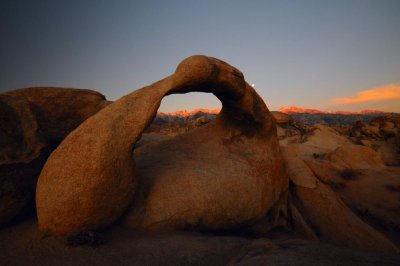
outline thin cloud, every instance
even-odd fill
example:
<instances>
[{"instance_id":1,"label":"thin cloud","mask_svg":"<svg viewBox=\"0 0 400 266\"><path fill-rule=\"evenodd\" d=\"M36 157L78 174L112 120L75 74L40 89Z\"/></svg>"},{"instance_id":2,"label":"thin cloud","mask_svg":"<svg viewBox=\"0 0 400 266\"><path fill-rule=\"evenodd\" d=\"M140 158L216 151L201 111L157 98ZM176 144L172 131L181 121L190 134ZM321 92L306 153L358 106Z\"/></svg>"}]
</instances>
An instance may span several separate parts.
<instances>
[{"instance_id":1,"label":"thin cloud","mask_svg":"<svg viewBox=\"0 0 400 266\"><path fill-rule=\"evenodd\" d=\"M339 105L346 105L356 103L367 102L371 102L387 100L396 99L400 99L400 83L395 83L393 84L387 84L374 88L358 92L355 96L347 98L336 98L331 100L331 103Z\"/></svg>"}]
</instances>

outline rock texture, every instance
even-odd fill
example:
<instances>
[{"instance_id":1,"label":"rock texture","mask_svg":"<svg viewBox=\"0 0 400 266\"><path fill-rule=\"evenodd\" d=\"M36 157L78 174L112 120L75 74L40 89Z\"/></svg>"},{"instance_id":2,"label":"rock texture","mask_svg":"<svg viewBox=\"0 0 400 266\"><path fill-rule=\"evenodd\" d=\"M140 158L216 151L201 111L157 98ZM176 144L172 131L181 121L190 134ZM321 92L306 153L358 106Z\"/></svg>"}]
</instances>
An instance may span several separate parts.
<instances>
[{"instance_id":1,"label":"rock texture","mask_svg":"<svg viewBox=\"0 0 400 266\"><path fill-rule=\"evenodd\" d=\"M350 135L359 139L387 140L391 138L395 138L396 136L400 134L400 115L394 113L392 114L388 114L384 116L380 116L375 118L368 124L359 121L353 126L351 130Z\"/></svg>"},{"instance_id":2,"label":"rock texture","mask_svg":"<svg viewBox=\"0 0 400 266\"><path fill-rule=\"evenodd\" d=\"M248 224L264 217L286 191L288 184L276 135L275 124L265 104L252 87L246 83L241 72L222 61L204 56L193 56L181 62L173 75L151 85L138 90L118 100L87 120L68 136L51 155L40 176L36 193L37 212L40 228L57 235L69 234L78 231L104 228L116 220L131 202L136 191L136 197L131 211L125 218L125 222L136 228L156 229L165 230L179 228L221 229L232 228ZM166 94L193 92L211 92L222 101L223 109L215 120L202 127L155 145L150 144L144 145L135 153L136 167L132 155L134 145L154 118L161 101Z\"/></svg>"},{"instance_id":3,"label":"rock texture","mask_svg":"<svg viewBox=\"0 0 400 266\"><path fill-rule=\"evenodd\" d=\"M291 117L287 114L282 112L276 111L271 111L271 113L274 119L277 124L287 124L292 121Z\"/></svg>"},{"instance_id":4,"label":"rock texture","mask_svg":"<svg viewBox=\"0 0 400 266\"><path fill-rule=\"evenodd\" d=\"M46 87L38 87L36 88L31 88L14 90L6 93L8 95L22 97L28 101L38 114L37 119L42 131L47 140L51 142L53 145L57 145L73 130L85 120L109 104L103 95L95 91L82 89Z\"/></svg>"},{"instance_id":5,"label":"rock texture","mask_svg":"<svg viewBox=\"0 0 400 266\"><path fill-rule=\"evenodd\" d=\"M348 161L351 163L345 165L336 163L330 159L337 152L335 151L327 155L325 159L319 159L315 160L307 159L305 161L308 166L319 180L332 188L349 207L358 215L374 225L384 231L390 236L398 235L400 228L400 167L382 167L382 163L378 165L361 163L355 164L358 160ZM352 156L359 159L363 157L355 154ZM349 169L349 165L353 167Z\"/></svg>"},{"instance_id":6,"label":"rock texture","mask_svg":"<svg viewBox=\"0 0 400 266\"><path fill-rule=\"evenodd\" d=\"M374 118L369 124L358 122L349 130L349 135L354 142L371 148L377 151L381 155L382 159L387 166L400 166L400 115L394 113Z\"/></svg>"},{"instance_id":7,"label":"rock texture","mask_svg":"<svg viewBox=\"0 0 400 266\"><path fill-rule=\"evenodd\" d=\"M37 178L44 163L50 151L39 127L36 114L32 109L30 104L24 98L5 95L0 95L0 226L6 224L29 209L33 207L33 197Z\"/></svg>"},{"instance_id":8,"label":"rock texture","mask_svg":"<svg viewBox=\"0 0 400 266\"><path fill-rule=\"evenodd\" d=\"M340 135L337 131L330 127L322 125L317 124L315 127L314 131L312 133L304 143L304 145L327 149L328 150L333 150L345 144L351 144L347 137Z\"/></svg>"},{"instance_id":9,"label":"rock texture","mask_svg":"<svg viewBox=\"0 0 400 266\"><path fill-rule=\"evenodd\" d=\"M330 161L336 164L341 166L342 168L357 169L377 169L381 168L385 166L379 154L372 149L368 147L358 145L346 144L348 145L343 145L334 150L329 156Z\"/></svg>"},{"instance_id":10,"label":"rock texture","mask_svg":"<svg viewBox=\"0 0 400 266\"><path fill-rule=\"evenodd\" d=\"M289 171L289 176L293 185L291 189L293 201L295 206L294 213L295 223L294 227L300 228L306 238L310 238L310 229L323 241L329 242L344 246L365 250L387 252L398 252L396 246L382 234L366 223L355 214L344 204L340 198L329 186L318 180L305 163L297 156L296 152L289 147L284 149L284 157L289 169L294 169L297 171ZM303 218L299 217L298 208Z\"/></svg>"},{"instance_id":11,"label":"rock texture","mask_svg":"<svg viewBox=\"0 0 400 266\"><path fill-rule=\"evenodd\" d=\"M53 88L26 88L0 94L0 226L6 224L18 216L22 215L34 209L34 195L37 179L44 164L50 153L64 137L88 117L94 114L108 103L102 95L96 92L88 90Z\"/></svg>"}]
</instances>

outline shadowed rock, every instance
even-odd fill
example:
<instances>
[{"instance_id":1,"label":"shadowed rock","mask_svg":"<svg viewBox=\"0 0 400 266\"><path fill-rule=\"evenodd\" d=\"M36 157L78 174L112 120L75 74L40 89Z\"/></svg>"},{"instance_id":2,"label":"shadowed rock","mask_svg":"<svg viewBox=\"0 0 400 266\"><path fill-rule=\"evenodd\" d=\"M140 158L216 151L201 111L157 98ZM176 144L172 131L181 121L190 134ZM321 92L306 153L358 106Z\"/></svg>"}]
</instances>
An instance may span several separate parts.
<instances>
[{"instance_id":1,"label":"shadowed rock","mask_svg":"<svg viewBox=\"0 0 400 266\"><path fill-rule=\"evenodd\" d=\"M37 179L44 164L52 149L54 149L64 137L86 119L108 104L103 95L89 90L54 88L25 88L0 94L0 226L9 222L15 218L33 210L34 206L34 195Z\"/></svg>"},{"instance_id":2,"label":"shadowed rock","mask_svg":"<svg viewBox=\"0 0 400 266\"><path fill-rule=\"evenodd\" d=\"M305 160L308 166L320 181L334 188L334 190L349 207L362 218L371 223L376 227L380 228L389 235L399 235L400 223L400 167L381 167L380 164L372 168L363 169L362 167L369 164L362 163L354 164L354 161L351 165L361 167L359 168L348 168L348 165L336 164L328 159L332 156L328 155L326 159L315 160L309 159ZM362 158L359 154L353 157ZM337 153L334 150L333 154Z\"/></svg>"},{"instance_id":3,"label":"shadowed rock","mask_svg":"<svg viewBox=\"0 0 400 266\"><path fill-rule=\"evenodd\" d=\"M287 124L292 121L291 117L288 114L277 111L271 111L271 113L277 125L278 124Z\"/></svg>"},{"instance_id":4,"label":"shadowed rock","mask_svg":"<svg viewBox=\"0 0 400 266\"><path fill-rule=\"evenodd\" d=\"M104 228L115 221L132 201L139 180L139 189L132 209L125 221L132 226L153 229L169 229L193 227L204 229L224 229L248 224L264 217L287 189L288 183L283 166L283 161L276 135L275 123L264 103L252 87L246 83L241 72L222 61L204 56L193 56L180 63L173 75L121 98L87 120L68 136L52 154L43 169L37 187L36 202L40 228L57 235L68 234L80 231ZM137 172L132 156L134 145L154 118L163 97L169 94L193 92L211 92L222 101L223 108L217 119L204 126L190 132L154 145L150 144L144 145L136 155L139 167Z\"/></svg>"},{"instance_id":5,"label":"shadowed rock","mask_svg":"<svg viewBox=\"0 0 400 266\"><path fill-rule=\"evenodd\" d=\"M103 95L95 91L82 89L46 87L38 87L34 88L19 89L7 92L4 94L22 97L29 102L38 114L38 122L45 136L53 145L57 145L74 129L85 120L109 104Z\"/></svg>"},{"instance_id":6,"label":"shadowed rock","mask_svg":"<svg viewBox=\"0 0 400 266\"><path fill-rule=\"evenodd\" d=\"M29 103L21 97L17 97L5 95L0 95L0 226L6 224L31 207L33 210L33 197L35 189L36 180L45 161L50 152L36 119L36 114L32 109Z\"/></svg>"},{"instance_id":7,"label":"shadowed rock","mask_svg":"<svg viewBox=\"0 0 400 266\"><path fill-rule=\"evenodd\" d=\"M398 252L397 247L391 242L385 236L363 221L346 206L335 192L327 185L319 181L317 178L304 162L299 158L294 150L290 147L283 149L283 153L288 169L289 177L293 183L291 190L294 203L301 213L306 219L300 220L298 213L295 213L295 228L299 226L304 235L305 227L302 221L307 221L309 226L321 240L349 247L365 250L387 252ZM296 173L308 173L299 175Z\"/></svg>"}]
</instances>

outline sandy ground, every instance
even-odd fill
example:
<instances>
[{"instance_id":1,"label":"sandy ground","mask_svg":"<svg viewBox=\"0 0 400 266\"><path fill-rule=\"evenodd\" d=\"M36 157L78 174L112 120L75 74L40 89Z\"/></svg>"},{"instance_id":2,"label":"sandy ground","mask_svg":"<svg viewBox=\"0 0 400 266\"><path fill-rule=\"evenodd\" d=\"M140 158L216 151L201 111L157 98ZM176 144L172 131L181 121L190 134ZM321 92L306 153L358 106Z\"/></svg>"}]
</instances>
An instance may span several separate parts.
<instances>
[{"instance_id":1,"label":"sandy ground","mask_svg":"<svg viewBox=\"0 0 400 266\"><path fill-rule=\"evenodd\" d=\"M125 265L381 265L400 265L400 254L382 254L358 251L326 244L302 240L291 235L281 233L272 235L267 238L257 238L248 236L230 235L217 235L185 232L165 233L150 233L140 232L121 226L116 226L101 235L105 242L98 246L68 246L65 239L58 239L51 237L44 237L37 230L36 220L32 218L0 230L0 265Z\"/></svg>"}]
</instances>

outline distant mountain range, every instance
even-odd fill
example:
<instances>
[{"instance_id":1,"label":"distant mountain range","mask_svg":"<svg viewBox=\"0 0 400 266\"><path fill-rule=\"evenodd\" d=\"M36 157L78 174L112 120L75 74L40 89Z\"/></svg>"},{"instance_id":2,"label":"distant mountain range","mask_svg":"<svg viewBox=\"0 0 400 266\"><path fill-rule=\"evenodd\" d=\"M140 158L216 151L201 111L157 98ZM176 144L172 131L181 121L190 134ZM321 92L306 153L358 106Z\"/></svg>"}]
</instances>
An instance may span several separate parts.
<instances>
[{"instance_id":1,"label":"distant mountain range","mask_svg":"<svg viewBox=\"0 0 400 266\"><path fill-rule=\"evenodd\" d=\"M186 117L194 115L198 113L213 114L217 114L219 113L221 109L219 108L215 108L217 109L194 109L190 111L186 110L181 110L173 112L159 112L158 111L157 116L181 116Z\"/></svg>"},{"instance_id":2,"label":"distant mountain range","mask_svg":"<svg viewBox=\"0 0 400 266\"><path fill-rule=\"evenodd\" d=\"M156 117L153 122L153 123L158 124L163 124L171 122L180 122L178 123L189 122L195 120L203 116L208 120L214 120L217 115L220 111L220 109L196 109L189 111L185 110L181 110L173 112L158 112Z\"/></svg>"},{"instance_id":3,"label":"distant mountain range","mask_svg":"<svg viewBox=\"0 0 400 266\"><path fill-rule=\"evenodd\" d=\"M363 110L359 112L341 111L323 111L315 109L310 109L293 106L283 107L279 109L280 112L288 114L295 120L305 124L316 124L339 125L353 125L357 120L367 123L376 117L386 115L390 113L377 110ZM208 120L213 120L221 110L219 109L196 109L191 111L183 110L172 112L158 112L156 117L153 123L160 125L173 122L183 123L195 120L203 116Z\"/></svg>"},{"instance_id":4,"label":"distant mountain range","mask_svg":"<svg viewBox=\"0 0 400 266\"><path fill-rule=\"evenodd\" d=\"M363 114L361 115L370 114L384 114L387 112L376 110L363 110L359 112L343 111L320 111L322 110L304 108L293 106L289 106L287 107L280 107L278 111L288 114L296 114L300 113L305 114L330 114L351 115L358 115Z\"/></svg>"}]
</instances>

